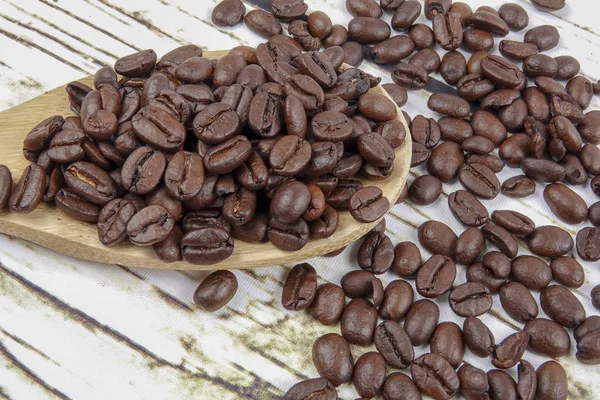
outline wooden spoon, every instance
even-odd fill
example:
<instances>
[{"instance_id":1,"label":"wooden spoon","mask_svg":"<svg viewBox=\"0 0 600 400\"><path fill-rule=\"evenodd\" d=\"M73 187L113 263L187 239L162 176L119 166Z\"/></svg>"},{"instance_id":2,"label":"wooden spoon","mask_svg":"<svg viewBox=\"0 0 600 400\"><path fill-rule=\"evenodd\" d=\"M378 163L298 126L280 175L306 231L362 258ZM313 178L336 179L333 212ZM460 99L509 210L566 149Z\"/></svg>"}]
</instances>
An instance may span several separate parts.
<instances>
[{"instance_id":1,"label":"wooden spoon","mask_svg":"<svg viewBox=\"0 0 600 400\"><path fill-rule=\"evenodd\" d=\"M251 244L236 240L233 255L217 265L193 265L186 262L165 263L157 259L152 247L138 247L128 243L109 248L99 242L95 224L74 220L62 213L55 207L42 203L37 209L28 214L0 211L0 232L30 241L60 253L80 259L137 267L186 270L240 269L295 262L334 251L360 238L379 222L359 223L346 211L339 213L339 226L334 235L326 239L312 240L300 251L286 252L278 249L269 243ZM32 128L45 118L54 115L70 116L69 103L64 85L15 107L0 113L0 164L5 164L11 170L15 182L29 163L23 156L23 139ZM409 129L401 111L398 110L397 119L404 124L407 134L404 144L397 149L393 173L388 179L381 181L360 180L366 185L378 185L393 206L398 198L406 182L410 167L412 151ZM218 59L228 53L224 51L208 51L203 55L210 59ZM86 77L80 81L93 87L93 77ZM375 87L371 92L389 95L382 87Z\"/></svg>"}]
</instances>

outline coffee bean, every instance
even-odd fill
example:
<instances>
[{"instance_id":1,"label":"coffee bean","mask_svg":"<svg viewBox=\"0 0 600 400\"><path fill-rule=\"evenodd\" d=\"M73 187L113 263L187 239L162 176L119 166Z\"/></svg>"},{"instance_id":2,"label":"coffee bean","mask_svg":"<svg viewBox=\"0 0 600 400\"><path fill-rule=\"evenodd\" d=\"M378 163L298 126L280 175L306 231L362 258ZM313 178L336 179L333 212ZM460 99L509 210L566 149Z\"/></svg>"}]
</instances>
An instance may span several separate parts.
<instances>
[{"instance_id":1,"label":"coffee bean","mask_svg":"<svg viewBox=\"0 0 600 400\"><path fill-rule=\"evenodd\" d=\"M358 263L361 268L374 274L382 274L390 268L394 259L394 249L389 237L384 233L373 232L369 234L361 245L358 252L357 259Z\"/></svg>"},{"instance_id":2,"label":"coffee bean","mask_svg":"<svg viewBox=\"0 0 600 400\"><path fill-rule=\"evenodd\" d=\"M383 385L382 398L385 400L391 400L399 398L402 398L406 400L418 400L422 398L418 388L408 376L399 372L395 372L388 375Z\"/></svg>"},{"instance_id":3,"label":"coffee bean","mask_svg":"<svg viewBox=\"0 0 600 400\"><path fill-rule=\"evenodd\" d=\"M565 117L575 124L577 124L585 119L585 115L576 101L572 96L567 93L555 93L550 96L550 104L552 113L556 116L563 116Z\"/></svg>"},{"instance_id":4,"label":"coffee bean","mask_svg":"<svg viewBox=\"0 0 600 400\"><path fill-rule=\"evenodd\" d=\"M506 371L495 369L487 372L489 387L489 396L490 400L513 399L517 400L517 384L511 376Z\"/></svg>"},{"instance_id":5,"label":"coffee bean","mask_svg":"<svg viewBox=\"0 0 600 400\"><path fill-rule=\"evenodd\" d=\"M238 285L237 278L232 272L225 270L213 272L205 278L196 290L194 294L194 302L202 310L213 312L220 309L230 302L237 291Z\"/></svg>"},{"instance_id":6,"label":"coffee bean","mask_svg":"<svg viewBox=\"0 0 600 400\"><path fill-rule=\"evenodd\" d=\"M408 367L412 362L414 358L414 350L410 338L404 329L397 323L393 321L383 321L376 329L374 335L374 342L378 351L383 357L386 363L395 368L403 369Z\"/></svg>"},{"instance_id":7,"label":"coffee bean","mask_svg":"<svg viewBox=\"0 0 600 400\"><path fill-rule=\"evenodd\" d=\"M509 258L502 253L495 251L491 251L484 256L482 262L471 264L467 270L467 282L480 282L485 286L493 293L497 292L507 279L511 271L511 266Z\"/></svg>"},{"instance_id":8,"label":"coffee bean","mask_svg":"<svg viewBox=\"0 0 600 400\"><path fill-rule=\"evenodd\" d=\"M454 50L446 53L442 59L440 66L440 73L446 82L451 85L456 85L459 80L467 74L467 65L465 57L458 51Z\"/></svg>"},{"instance_id":9,"label":"coffee bean","mask_svg":"<svg viewBox=\"0 0 600 400\"><path fill-rule=\"evenodd\" d=\"M9 169L4 165L0 165L0 210L7 208L11 194L13 183L12 175Z\"/></svg>"},{"instance_id":10,"label":"coffee bean","mask_svg":"<svg viewBox=\"0 0 600 400\"><path fill-rule=\"evenodd\" d=\"M538 307L530 291L522 284L518 282L507 282L501 286L499 293L502 306L506 313L512 318L520 322L527 322L537 317L538 313Z\"/></svg>"},{"instance_id":11,"label":"coffee bean","mask_svg":"<svg viewBox=\"0 0 600 400\"><path fill-rule=\"evenodd\" d=\"M371 273L367 271L358 270L356 271L352 271L344 275L341 280L341 285L345 295L351 298L367 298L371 296L376 307L381 304L384 296L383 286L380 280Z\"/></svg>"},{"instance_id":12,"label":"coffee bean","mask_svg":"<svg viewBox=\"0 0 600 400\"><path fill-rule=\"evenodd\" d=\"M290 271L283 286L282 299L282 304L285 309L289 310L300 311L309 307L315 298L317 289L317 275L315 269L309 264L304 263L295 265Z\"/></svg>"},{"instance_id":13,"label":"coffee bean","mask_svg":"<svg viewBox=\"0 0 600 400\"><path fill-rule=\"evenodd\" d=\"M568 253L573 247L573 239L567 232L560 228L552 226L542 226L544 227L539 227L528 237L527 242L529 249L535 254L547 257L557 257Z\"/></svg>"},{"instance_id":14,"label":"coffee bean","mask_svg":"<svg viewBox=\"0 0 600 400\"><path fill-rule=\"evenodd\" d=\"M443 358L435 354L428 353L421 356L415 360L411 366L411 375L418 388L424 393L434 398L445 399L452 397L457 392L460 383L455 371L449 363Z\"/></svg>"},{"instance_id":15,"label":"coffee bean","mask_svg":"<svg viewBox=\"0 0 600 400\"><path fill-rule=\"evenodd\" d=\"M127 238L127 224L137 211L133 202L125 199L114 199L106 204L102 209L99 215L97 227L98 231L98 237L102 244L106 246L112 246L121 242Z\"/></svg>"},{"instance_id":16,"label":"coffee bean","mask_svg":"<svg viewBox=\"0 0 600 400\"><path fill-rule=\"evenodd\" d=\"M476 196L486 199L492 199L496 197L500 190L500 183L496 175L489 168L484 165L475 163L476 164L467 164L462 167L459 172L458 175L459 180L464 187Z\"/></svg>"},{"instance_id":17,"label":"coffee bean","mask_svg":"<svg viewBox=\"0 0 600 400\"><path fill-rule=\"evenodd\" d=\"M493 243L503 253L508 257L512 259L517 256L518 252L518 244L516 240L508 230L499 225L491 224L486 224L481 230L487 240Z\"/></svg>"},{"instance_id":18,"label":"coffee bean","mask_svg":"<svg viewBox=\"0 0 600 400\"><path fill-rule=\"evenodd\" d=\"M450 365L456 369L462 363L464 355L464 344L462 332L459 326L452 322L443 322L438 325L431 339L431 353L436 354L444 358Z\"/></svg>"},{"instance_id":19,"label":"coffee bean","mask_svg":"<svg viewBox=\"0 0 600 400\"><path fill-rule=\"evenodd\" d=\"M404 324L404 328L411 340L413 346L419 346L428 343L430 338L434 331L438 323L440 313L437 305L428 299L423 299L415 302L410 309L406 316Z\"/></svg>"},{"instance_id":20,"label":"coffee bean","mask_svg":"<svg viewBox=\"0 0 600 400\"><path fill-rule=\"evenodd\" d=\"M159 151L146 146L137 149L130 154L123 165L122 172L122 182L125 188L133 193L140 194L146 194L152 191L160 182L166 166L166 161L164 155Z\"/></svg>"},{"instance_id":21,"label":"coffee bean","mask_svg":"<svg viewBox=\"0 0 600 400\"><path fill-rule=\"evenodd\" d=\"M476 317L471 316L466 318L463 324L463 331L465 343L472 353L481 358L485 358L492 354L494 348L495 340L494 336L487 326Z\"/></svg>"},{"instance_id":22,"label":"coffee bean","mask_svg":"<svg viewBox=\"0 0 600 400\"><path fill-rule=\"evenodd\" d=\"M364 17L355 17L348 24L348 33L350 39L361 44L375 44L381 42L389 37L391 32L390 27L386 22L379 19L380 18Z\"/></svg>"},{"instance_id":23,"label":"coffee bean","mask_svg":"<svg viewBox=\"0 0 600 400\"><path fill-rule=\"evenodd\" d=\"M466 49L473 52L484 50L489 52L494 46L494 39L491 33L480 29L469 29L464 31L463 36L463 44Z\"/></svg>"},{"instance_id":24,"label":"coffee bean","mask_svg":"<svg viewBox=\"0 0 600 400\"><path fill-rule=\"evenodd\" d=\"M437 221L427 221L420 226L418 230L418 238L421 245L427 250L434 254L437 254L453 258L455 250L457 238L456 234L446 225Z\"/></svg>"},{"instance_id":25,"label":"coffee bean","mask_svg":"<svg viewBox=\"0 0 600 400\"><path fill-rule=\"evenodd\" d=\"M562 220L571 224L579 224L587 218L587 205L583 199L578 194L562 184L556 183L546 186L544 192L544 199L554 214Z\"/></svg>"},{"instance_id":26,"label":"coffee bean","mask_svg":"<svg viewBox=\"0 0 600 400\"><path fill-rule=\"evenodd\" d=\"M528 26L529 22L529 17L525 9L519 5L514 3L505 3L497 10L500 16L507 24L511 30L515 31L519 31L523 29Z\"/></svg>"},{"instance_id":27,"label":"coffee bean","mask_svg":"<svg viewBox=\"0 0 600 400\"><path fill-rule=\"evenodd\" d=\"M192 264L205 265L215 264L229 257L233 251L234 245L233 241L228 231L220 227L208 225L187 233L183 237L181 243L182 249L182 253L184 260Z\"/></svg>"},{"instance_id":28,"label":"coffee bean","mask_svg":"<svg viewBox=\"0 0 600 400\"><path fill-rule=\"evenodd\" d=\"M468 20L468 24L473 27L487 31L496 35L502 36L506 36L509 32L509 28L506 22L497 14L485 11L485 10L482 11L478 10L471 15Z\"/></svg>"},{"instance_id":29,"label":"coffee bean","mask_svg":"<svg viewBox=\"0 0 600 400\"><path fill-rule=\"evenodd\" d=\"M14 212L24 213L28 213L34 210L41 202L44 195L46 184L46 174L43 168L35 164L31 164L26 167L17 183L13 189L8 202L10 210Z\"/></svg>"},{"instance_id":30,"label":"coffee bean","mask_svg":"<svg viewBox=\"0 0 600 400\"><path fill-rule=\"evenodd\" d=\"M131 241L135 244L141 246L149 246L159 242L168 237L173 229L175 222L164 207L157 205L151 205L139 211L131 218L127 224L127 233Z\"/></svg>"},{"instance_id":31,"label":"coffee bean","mask_svg":"<svg viewBox=\"0 0 600 400\"><path fill-rule=\"evenodd\" d=\"M239 0L225 0L214 7L211 16L211 21L218 26L228 26L230 27L235 26L242 22L246 11L244 4Z\"/></svg>"},{"instance_id":32,"label":"coffee bean","mask_svg":"<svg viewBox=\"0 0 600 400\"><path fill-rule=\"evenodd\" d=\"M183 235L183 233L179 226L175 226L170 236L161 242L154 244L153 248L158 259L163 262L170 263L182 260L182 256L180 243Z\"/></svg>"},{"instance_id":33,"label":"coffee bean","mask_svg":"<svg viewBox=\"0 0 600 400\"><path fill-rule=\"evenodd\" d=\"M425 69L421 66L403 62L401 62L395 66L392 75L392 80L397 84L408 89L423 89L429 80L429 75ZM403 4L413 3L417 3L415 0L409 0Z\"/></svg>"},{"instance_id":34,"label":"coffee bean","mask_svg":"<svg viewBox=\"0 0 600 400\"><path fill-rule=\"evenodd\" d=\"M65 129L64 130L57 132L50 141L48 152L48 155L51 160L58 163L65 164L81 160L85 155L82 145L85 135L81 130Z\"/></svg>"},{"instance_id":35,"label":"coffee bean","mask_svg":"<svg viewBox=\"0 0 600 400\"><path fill-rule=\"evenodd\" d=\"M556 11L561 9L565 6L566 2L566 0L533 0L532 2L535 7L543 11Z\"/></svg>"},{"instance_id":36,"label":"coffee bean","mask_svg":"<svg viewBox=\"0 0 600 400\"><path fill-rule=\"evenodd\" d=\"M404 125L400 121L396 120L392 120L379 125L375 130L375 132L379 133L390 146L395 149L401 146L404 142L406 138L406 129Z\"/></svg>"},{"instance_id":37,"label":"coffee bean","mask_svg":"<svg viewBox=\"0 0 600 400\"><path fill-rule=\"evenodd\" d=\"M377 395L381 389L386 376L386 371L384 359L378 352L366 352L356 362L354 369L353 381L355 389L360 396L368 398L371 398Z\"/></svg>"},{"instance_id":38,"label":"coffee bean","mask_svg":"<svg viewBox=\"0 0 600 400\"><path fill-rule=\"evenodd\" d=\"M461 149L466 152L470 152L479 155L486 155L492 152L494 148L494 143L490 140L482 136L472 136L464 139L461 144Z\"/></svg>"},{"instance_id":39,"label":"coffee bean","mask_svg":"<svg viewBox=\"0 0 600 400\"><path fill-rule=\"evenodd\" d=\"M342 209L348 209L350 200L353 195L359 190L363 188L363 184L359 181L353 180L347 180L343 181L339 181L339 182L327 197L327 203L331 206L335 208Z\"/></svg>"},{"instance_id":40,"label":"coffee bean","mask_svg":"<svg viewBox=\"0 0 600 400\"><path fill-rule=\"evenodd\" d=\"M272 14L266 11L257 9L248 12L244 19L246 25L251 31L260 36L268 39L274 35L280 34L282 30L281 25Z\"/></svg>"},{"instance_id":41,"label":"coffee bean","mask_svg":"<svg viewBox=\"0 0 600 400\"><path fill-rule=\"evenodd\" d=\"M512 62L502 57L493 55L489 55L481 61L481 73L486 77L498 84L510 88L516 87L520 85L523 75L520 69Z\"/></svg>"},{"instance_id":42,"label":"coffee bean","mask_svg":"<svg viewBox=\"0 0 600 400\"><path fill-rule=\"evenodd\" d=\"M413 242L399 242L394 249L394 260L392 266L392 270L401 277L414 277L421 264L421 255L418 247Z\"/></svg>"},{"instance_id":43,"label":"coffee bean","mask_svg":"<svg viewBox=\"0 0 600 400\"><path fill-rule=\"evenodd\" d=\"M359 190L355 193L353 195L350 200L350 213L358 222L371 222L375 221L384 215L388 210L390 205L388 199L382 196L381 188L370 186Z\"/></svg>"},{"instance_id":44,"label":"coffee bean","mask_svg":"<svg viewBox=\"0 0 600 400\"><path fill-rule=\"evenodd\" d=\"M470 106L467 101L457 96L439 93L431 95L428 101L428 107L433 111L435 111L445 115L457 118L467 118L470 114Z\"/></svg>"},{"instance_id":45,"label":"coffee bean","mask_svg":"<svg viewBox=\"0 0 600 400\"><path fill-rule=\"evenodd\" d=\"M371 49L370 54L372 60L378 64L388 64L400 62L402 60L412 54L415 49L415 44L412 39L404 35L396 35L398 36L393 36L376 45Z\"/></svg>"},{"instance_id":46,"label":"coffee bean","mask_svg":"<svg viewBox=\"0 0 600 400\"><path fill-rule=\"evenodd\" d=\"M502 227L514 235L525 238L531 234L535 228L535 223L528 217L518 212L510 210L497 210L492 213L492 219L494 223Z\"/></svg>"},{"instance_id":47,"label":"coffee bean","mask_svg":"<svg viewBox=\"0 0 600 400\"><path fill-rule=\"evenodd\" d=\"M373 336L377 321L377 311L370 301L361 298L357 298L350 301L345 307L341 319L341 331L344 338L350 343L365 346L370 345L373 341Z\"/></svg>"},{"instance_id":48,"label":"coffee bean","mask_svg":"<svg viewBox=\"0 0 600 400\"><path fill-rule=\"evenodd\" d=\"M414 180L409 189L409 198L413 203L421 205L428 205L434 203L439 197L442 191L442 183L437 177L429 175L422 175Z\"/></svg>"},{"instance_id":49,"label":"coffee bean","mask_svg":"<svg viewBox=\"0 0 600 400\"><path fill-rule=\"evenodd\" d=\"M527 347L530 336L528 332L524 331L520 331L508 336L499 344L494 347L494 356L492 363L495 367L503 369L511 368L519 363Z\"/></svg>"},{"instance_id":50,"label":"coffee bean","mask_svg":"<svg viewBox=\"0 0 600 400\"><path fill-rule=\"evenodd\" d=\"M429 48L418 50L410 59L409 63L414 65L418 65L422 67L429 73L437 72L439 68L441 63L440 56L433 50Z\"/></svg>"},{"instance_id":51,"label":"coffee bean","mask_svg":"<svg viewBox=\"0 0 600 400\"><path fill-rule=\"evenodd\" d=\"M432 298L438 297L449 291L454 281L456 274L456 267L454 262L448 257L438 254L433 256L423 264L416 274L416 288L418 293L425 297Z\"/></svg>"},{"instance_id":52,"label":"coffee bean","mask_svg":"<svg viewBox=\"0 0 600 400\"><path fill-rule=\"evenodd\" d=\"M440 127L436 121L432 118L427 118L421 115L417 115L413 120L411 126L411 134L413 141L423 145L427 148L434 148L439 142L441 135Z\"/></svg>"},{"instance_id":53,"label":"coffee bean","mask_svg":"<svg viewBox=\"0 0 600 400\"><path fill-rule=\"evenodd\" d=\"M311 315L323 325L329 326L335 324L340 320L345 304L345 298L344 291L337 285L331 283L327 283L319 286L313 301L309 307Z\"/></svg>"},{"instance_id":54,"label":"coffee bean","mask_svg":"<svg viewBox=\"0 0 600 400\"><path fill-rule=\"evenodd\" d=\"M449 303L453 311L458 315L466 317L471 316L478 316L487 312L491 307L493 301L488 289L483 284L476 282L468 282L458 286L451 291L449 298Z\"/></svg>"},{"instance_id":55,"label":"coffee bean","mask_svg":"<svg viewBox=\"0 0 600 400\"><path fill-rule=\"evenodd\" d=\"M382 304L379 310L379 315L382 319L398 321L407 313L412 304L414 295L412 287L405 280L396 280L389 283L386 288Z\"/></svg>"},{"instance_id":56,"label":"coffee bean","mask_svg":"<svg viewBox=\"0 0 600 400\"><path fill-rule=\"evenodd\" d=\"M465 398L470 400L481 399L489 399L488 393L489 387L487 375L484 371L477 368L468 363L464 363L457 372L460 383L460 389L461 393Z\"/></svg>"},{"instance_id":57,"label":"coffee bean","mask_svg":"<svg viewBox=\"0 0 600 400\"><path fill-rule=\"evenodd\" d=\"M535 193L535 182L530 179L524 175L519 175L506 180L502 185L502 193L507 196L517 198L522 198L527 197Z\"/></svg>"},{"instance_id":58,"label":"coffee bean","mask_svg":"<svg viewBox=\"0 0 600 400\"><path fill-rule=\"evenodd\" d=\"M552 278L552 271L546 262L539 258L534 256L524 255L514 259L512 263L512 275L513 279L530 289L536 290L540 290L548 286Z\"/></svg>"},{"instance_id":59,"label":"coffee bean","mask_svg":"<svg viewBox=\"0 0 600 400\"><path fill-rule=\"evenodd\" d=\"M459 190L450 194L448 198L448 204L452 213L459 221L468 226L472 226L476 227L484 225L488 221L489 217L488 211L482 203L474 196L469 192L463 190Z\"/></svg>"},{"instance_id":60,"label":"coffee bean","mask_svg":"<svg viewBox=\"0 0 600 400\"><path fill-rule=\"evenodd\" d=\"M526 324L524 330L530 333L529 348L533 351L553 358L563 356L569 353L570 345L570 338L568 332L559 324L551 320L543 318L536 318Z\"/></svg>"},{"instance_id":61,"label":"coffee bean","mask_svg":"<svg viewBox=\"0 0 600 400\"><path fill-rule=\"evenodd\" d=\"M527 31L524 38L524 42L536 44L540 51L544 51L549 50L557 46L560 40L560 35L556 27L549 25L542 25L531 29Z\"/></svg>"},{"instance_id":62,"label":"coffee bean","mask_svg":"<svg viewBox=\"0 0 600 400\"><path fill-rule=\"evenodd\" d=\"M573 294L570 290L558 285L551 285L541 290L540 296L540 304L545 313L556 322L568 328L574 328L585 320L586 314L585 310L582 304Z\"/></svg>"},{"instance_id":63,"label":"coffee bean","mask_svg":"<svg viewBox=\"0 0 600 400\"><path fill-rule=\"evenodd\" d=\"M458 95L468 101L474 101L482 99L494 91L495 86L492 81L479 74L470 73L460 79L457 84Z\"/></svg>"},{"instance_id":64,"label":"coffee bean","mask_svg":"<svg viewBox=\"0 0 600 400\"><path fill-rule=\"evenodd\" d=\"M57 208L70 217L77 220L89 222L97 222L101 211L99 206L90 202L89 202L76 194L71 190L66 188L62 188L56 193L54 201Z\"/></svg>"},{"instance_id":65,"label":"coffee bean","mask_svg":"<svg viewBox=\"0 0 600 400\"><path fill-rule=\"evenodd\" d=\"M544 182L555 182L563 180L566 175L565 169L561 166L553 161L533 158L525 158L521 163L521 167L525 174L534 180L538 180Z\"/></svg>"},{"instance_id":66,"label":"coffee bean","mask_svg":"<svg viewBox=\"0 0 600 400\"><path fill-rule=\"evenodd\" d=\"M533 78L540 76L555 77L558 69L558 65L555 60L551 57L544 54L535 54L526 58L523 62L523 71L528 77Z\"/></svg>"},{"instance_id":67,"label":"coffee bean","mask_svg":"<svg viewBox=\"0 0 600 400\"><path fill-rule=\"evenodd\" d=\"M413 0L409 0L402 3L396 10L393 15L391 20L391 24L392 28L396 31L401 31L406 30L410 28L421 13L422 6L420 2Z\"/></svg>"},{"instance_id":68,"label":"coffee bean","mask_svg":"<svg viewBox=\"0 0 600 400\"><path fill-rule=\"evenodd\" d=\"M334 333L330 333L322 336L315 340L312 349L312 357L315 367L321 376L329 381L333 386L337 387L351 380L354 368L353 358L347 342L342 336Z\"/></svg>"},{"instance_id":69,"label":"coffee bean","mask_svg":"<svg viewBox=\"0 0 600 400\"><path fill-rule=\"evenodd\" d=\"M338 397L337 392L328 380L324 378L313 378L315 379L310 379L297 383L288 390L282 400L303 400L311 398L326 400L334 400Z\"/></svg>"},{"instance_id":70,"label":"coffee bean","mask_svg":"<svg viewBox=\"0 0 600 400\"><path fill-rule=\"evenodd\" d=\"M381 135L375 132L370 132L359 136L357 143L359 151L364 160L374 166L379 167L389 167L393 164L395 157L394 149L389 145Z\"/></svg>"},{"instance_id":71,"label":"coffee bean","mask_svg":"<svg viewBox=\"0 0 600 400\"><path fill-rule=\"evenodd\" d=\"M459 263L465 265L469 265L477 259L485 246L485 238L479 229L471 227L464 231L458 238L456 245L455 260Z\"/></svg>"},{"instance_id":72,"label":"coffee bean","mask_svg":"<svg viewBox=\"0 0 600 400\"><path fill-rule=\"evenodd\" d=\"M444 50L449 51L457 49L463 41L463 30L459 15L452 13L439 13L433 17L433 28L435 40Z\"/></svg>"},{"instance_id":73,"label":"coffee bean","mask_svg":"<svg viewBox=\"0 0 600 400\"><path fill-rule=\"evenodd\" d=\"M600 361L600 331L597 330L589 333L579 340L577 344L577 351L576 356L577 360L584 364L597 365Z\"/></svg>"}]
</instances>

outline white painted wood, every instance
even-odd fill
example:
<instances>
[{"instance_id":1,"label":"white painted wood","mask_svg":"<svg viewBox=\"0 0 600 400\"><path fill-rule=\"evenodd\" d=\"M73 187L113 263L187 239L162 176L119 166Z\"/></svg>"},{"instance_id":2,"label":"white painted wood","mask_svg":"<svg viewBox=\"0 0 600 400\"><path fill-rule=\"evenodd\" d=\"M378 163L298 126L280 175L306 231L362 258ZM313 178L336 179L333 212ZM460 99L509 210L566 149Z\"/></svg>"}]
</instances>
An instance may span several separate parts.
<instances>
[{"instance_id":1,"label":"white painted wood","mask_svg":"<svg viewBox=\"0 0 600 400\"><path fill-rule=\"evenodd\" d=\"M326 332L339 332L339 326L321 327L306 313L290 313L280 306L281 286L290 265L235 272L240 284L239 292L226 308L212 315L196 310L192 302L193 291L207 273L127 269L69 259L28 243L0 236L0 397L15 399L122 399L275 399L301 378L317 376L309 355L313 339ZM261 40L246 28L216 29L208 23L214 0L141 0L124 2L104 0L0 0L0 109L4 109L93 71L99 63L109 63L135 49L152 47L160 54L182 43L195 43L212 50L240 44L257 45ZM584 74L599 79L600 41L596 14L600 9L596 3L580 0L568 0L569 6L555 16L535 10L528 1L516 0L530 12L531 26L545 23L556 25L562 34L561 45L550 55L571 54L581 60ZM459 233L464 229L448 212L445 195L432 206L416 207L408 203L396 206L387 218L387 231L394 243L405 240L416 241L416 227L428 219L442 220ZM569 356L558 360L570 373L570 399L593 399L600 390L599 369L576 363L574 342ZM566 226L552 216L541 196L542 188L538 186L538 194L522 202L503 197L484 202L489 209L513 209L531 216L537 224L558 224L574 234L580 227ZM334 259L311 259L319 274L319 282L338 282L345 273L355 268L356 244ZM497 341L521 327L503 312L495 295L493 313L481 319L493 328ZM329 11L335 23L347 23L351 17L344 11L343 0L307 0L311 10ZM598 263L584 263L588 281L575 294L582 300L589 315L598 313L589 302L590 287L600 282ZM426 109L427 92L412 92L405 110L411 114L432 114ZM450 311L445 297L436 301L442 310L442 319L463 323ZM492 364L467 352L466 361L488 370ZM362 64L367 71L381 74L388 83L390 75L375 64ZM340 389L340 399L353 399L357 396L350 384ZM590 204L598 199L585 187L575 189ZM485 4L500 6L501 0L470 0L473 9ZM528 351L524 356L536 366L546 359ZM499 175L501 182L519 171L506 167ZM444 184L446 195L461 187L458 183ZM465 281L464 266L458 266L457 283ZM412 170L410 181L426 171L423 167ZM352 347L355 358L371 348ZM381 277L385 284L396 278L388 272ZM511 38L522 39L523 32L510 34ZM428 350L425 345L416 349L418 355ZM598 109L600 104L596 96L592 108ZM519 254L530 254L521 246Z\"/></svg>"}]
</instances>

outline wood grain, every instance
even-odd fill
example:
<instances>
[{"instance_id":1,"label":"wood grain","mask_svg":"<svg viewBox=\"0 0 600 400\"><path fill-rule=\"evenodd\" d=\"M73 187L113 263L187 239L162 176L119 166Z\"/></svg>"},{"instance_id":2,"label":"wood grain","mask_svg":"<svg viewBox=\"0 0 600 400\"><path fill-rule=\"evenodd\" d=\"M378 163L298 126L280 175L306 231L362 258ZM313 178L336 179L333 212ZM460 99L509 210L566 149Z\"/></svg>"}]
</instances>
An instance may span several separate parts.
<instances>
[{"instance_id":1,"label":"wood grain","mask_svg":"<svg viewBox=\"0 0 600 400\"><path fill-rule=\"evenodd\" d=\"M371 229L378 221L365 224L356 222L349 212L339 212L339 228L334 235L329 238L320 240L311 240L302 250L295 252L286 252L278 249L269 243L253 244L236 241L233 255L219 264L207 266L193 265L183 261L167 264L157 259L151 247L137 247L128 243L109 248L105 247L99 242L95 225L71 219L54 207L43 204L29 214L5 212L0 213L0 232L30 241L66 255L81 259L106 263L113 263L127 266L168 269L223 269L250 268L298 261L330 252L358 239ZM4 138L0 151L0 158L11 170L16 181L29 162L22 156L22 142L27 133L40 121L52 115L73 115L69 108L64 85L18 106L0 113L0 137ZM394 204L406 182L411 160L411 140L405 140L404 144L397 149L393 172L390 178L383 181L371 181L367 179L361 179L365 186L374 185L379 186L392 205ZM227 51L212 51L205 54L206 58L217 59L224 55ZM398 110L397 117L404 125L408 133L409 129L402 113ZM383 88L377 86L370 91L387 95ZM92 86L92 77L81 80L87 84Z\"/></svg>"}]
</instances>

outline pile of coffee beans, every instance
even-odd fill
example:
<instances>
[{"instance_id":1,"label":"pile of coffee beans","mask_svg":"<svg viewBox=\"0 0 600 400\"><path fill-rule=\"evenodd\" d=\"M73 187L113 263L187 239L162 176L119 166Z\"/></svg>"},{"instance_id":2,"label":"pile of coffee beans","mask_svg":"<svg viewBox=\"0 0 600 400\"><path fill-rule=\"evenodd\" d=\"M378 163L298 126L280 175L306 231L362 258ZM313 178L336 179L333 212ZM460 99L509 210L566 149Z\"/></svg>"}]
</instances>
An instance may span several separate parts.
<instances>
[{"instance_id":1,"label":"pile of coffee beans","mask_svg":"<svg viewBox=\"0 0 600 400\"><path fill-rule=\"evenodd\" d=\"M391 206L379 187L364 187L357 174L377 180L389 178L394 168L395 149L404 143L407 133L397 116L397 106L386 95L368 92L381 81L355 68L342 68L343 52L301 51L302 47L290 37L282 37L252 48L236 48L219 60L209 61L198 46L188 45L173 50L158 60L154 50L146 50L118 59L113 67L102 67L94 76L94 89L75 81L66 87L74 117L51 116L34 127L24 140L23 153L30 162L11 194L12 178L6 167L1 167L2 208L24 213L33 211L42 201L53 204L73 219L97 223L99 241L109 247L128 241L137 246L153 246L157 257L166 263L183 259L192 264L215 264L232 255L235 239L251 243L268 241L284 251L300 251L310 239L329 238L338 228L338 210L348 210L358 222L374 222L383 216ZM230 18L232 12L223 13L219 16Z\"/></svg>"},{"instance_id":2,"label":"pile of coffee beans","mask_svg":"<svg viewBox=\"0 0 600 400\"><path fill-rule=\"evenodd\" d=\"M337 398L336 386L352 381L361 398L420 399L422 393L441 400L460 393L468 399L566 399L568 387L566 372L555 360L544 363L536 370L523 356L526 349L552 358L568 355L571 343L568 329L574 329L578 361L589 364L600 364L600 324L597 316L587 317L583 306L570 290L580 288L585 282L584 270L573 254L588 262L600 260L600 228L583 227L575 238L558 226L538 226L527 216L512 210L489 210L479 199L492 200L501 194L517 199L534 195L537 185L544 185L543 197L552 213L566 224L578 225L586 221L600 227L600 202L589 206L570 186L587 184L600 197L600 112L585 112L600 87L581 75L579 62L571 56L551 57L543 53L559 45L560 35L554 26L537 26L526 31L523 42L504 38L511 32L529 28L529 15L521 6L511 3L474 10L466 3L443 0L425 0L424 7L416 0L346 0L346 10L354 17L346 27L334 24L320 11L305 17L307 8L303 0L274 0L272 12L254 9L245 17L247 27L273 41L283 30L281 22L288 23L288 33L307 51L324 46L328 51L343 52L344 62L358 66L365 57L378 64L388 65L394 84L383 85L400 106L407 102L408 90L425 88L430 82L430 74L438 72L448 85L446 92L429 96L429 110L443 115L438 120L420 114L411 120L412 166L426 165L427 174L418 177L404 190L399 202L408 199L419 207L434 204L442 194L443 185L458 180L464 188L448 195L449 210L467 228L460 235L439 221L427 221L418 228L418 243L433 255L423 263L419 247L409 240L395 245L385 233L385 222L381 223L361 242L356 259L361 270L346 273L339 286L328 282L318 287L315 269L306 263L293 267L285 283L281 304L288 310L308 309L311 315L325 326L340 323L341 335L330 333L314 341L312 359L321 377L296 384L286 395L285 399ZM505 312L525 328L499 340L478 317L491 310L496 293ZM440 322L440 311L433 298L446 300L456 316L465 317L462 328L453 322ZM478 357L489 358L495 369L486 372L462 361L466 347ZM551 12L563 8L566 1L532 0L537 8ZM367 346L374 344L377 351L366 352L354 362L350 345ZM496 175L507 166L524 172L501 183ZM400 277L385 287L377 276L389 270ZM457 264L465 265L467 282L456 286ZM591 290L592 305L599 308L600 285ZM414 347L429 344L429 353L415 358ZM409 369L412 379L401 373L385 374L386 368ZM519 255L519 242L523 242L533 255ZM423 10L431 25L415 23ZM504 370L517 368L517 382ZM234 1L223 1L217 8L233 7ZM416 301L413 286L406 279L414 279L414 287L422 299ZM381 18L391 12L391 25ZM492 53L499 36L499 54ZM457 48L473 53L467 59ZM407 32L392 37L392 30ZM437 45L444 50L441 57L435 49ZM540 308L548 318L539 317ZM489 244L498 250L487 250Z\"/></svg>"}]
</instances>

